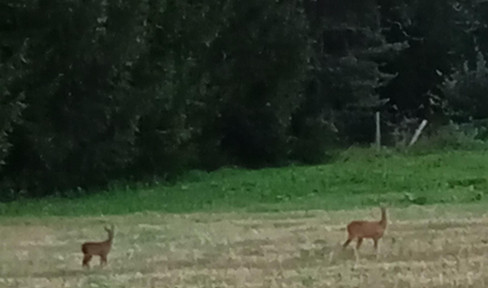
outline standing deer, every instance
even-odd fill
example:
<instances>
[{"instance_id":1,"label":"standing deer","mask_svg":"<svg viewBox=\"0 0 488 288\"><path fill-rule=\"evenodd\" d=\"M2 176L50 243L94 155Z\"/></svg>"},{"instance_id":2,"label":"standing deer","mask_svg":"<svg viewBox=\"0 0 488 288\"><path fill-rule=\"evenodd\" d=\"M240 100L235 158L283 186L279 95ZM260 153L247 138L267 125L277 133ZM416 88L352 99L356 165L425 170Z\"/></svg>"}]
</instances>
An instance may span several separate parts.
<instances>
[{"instance_id":1,"label":"standing deer","mask_svg":"<svg viewBox=\"0 0 488 288\"><path fill-rule=\"evenodd\" d=\"M378 241L383 235L387 225L386 210L384 207L381 207L381 221L354 221L350 222L347 226L348 238L343 245L343 249L347 247L350 242L356 238L357 240L355 254L360 247L364 238L369 238L373 239L374 243L374 247L376 251L376 255L378 258ZM358 258L357 253L356 258Z\"/></svg>"},{"instance_id":2,"label":"standing deer","mask_svg":"<svg viewBox=\"0 0 488 288\"><path fill-rule=\"evenodd\" d=\"M112 224L110 229L106 227L104 227L108 234L108 239L104 241L100 242L87 242L83 243L81 247L81 251L83 252L84 256L82 264L83 267L89 268L89 263L92 257L96 255L100 256L100 265L102 266L107 263L107 256L111 249L114 233L114 225Z\"/></svg>"}]
</instances>

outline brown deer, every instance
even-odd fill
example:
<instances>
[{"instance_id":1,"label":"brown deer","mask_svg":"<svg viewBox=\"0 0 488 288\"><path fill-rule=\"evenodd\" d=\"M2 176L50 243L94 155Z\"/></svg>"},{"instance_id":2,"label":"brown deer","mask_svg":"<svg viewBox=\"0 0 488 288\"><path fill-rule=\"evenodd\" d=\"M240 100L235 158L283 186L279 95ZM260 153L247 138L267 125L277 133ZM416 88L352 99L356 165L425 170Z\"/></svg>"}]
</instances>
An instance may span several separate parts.
<instances>
[{"instance_id":1,"label":"brown deer","mask_svg":"<svg viewBox=\"0 0 488 288\"><path fill-rule=\"evenodd\" d=\"M357 238L355 253L359 249L361 245L364 238L369 238L373 239L377 257L378 257L378 241L383 235L386 229L387 224L386 209L383 207L381 207L381 221L354 221L350 222L347 226L348 237L343 245L343 249L347 247L351 241ZM358 257L356 253L356 258Z\"/></svg>"},{"instance_id":2,"label":"brown deer","mask_svg":"<svg viewBox=\"0 0 488 288\"><path fill-rule=\"evenodd\" d=\"M114 233L114 225L112 224L110 229L106 227L104 227L108 234L108 239L104 241L100 242L87 242L83 243L81 247L81 251L83 252L84 256L82 264L83 267L89 268L89 263L92 257L97 255L100 256L100 265L102 266L107 263L107 256L111 249Z\"/></svg>"}]
</instances>

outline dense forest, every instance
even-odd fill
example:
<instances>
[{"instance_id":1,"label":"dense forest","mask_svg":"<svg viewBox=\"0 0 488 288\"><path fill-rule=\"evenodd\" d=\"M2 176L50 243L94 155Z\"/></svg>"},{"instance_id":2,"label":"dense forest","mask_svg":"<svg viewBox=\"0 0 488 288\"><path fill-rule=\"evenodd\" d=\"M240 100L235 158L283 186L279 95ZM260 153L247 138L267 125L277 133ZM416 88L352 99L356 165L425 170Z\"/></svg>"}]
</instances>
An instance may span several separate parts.
<instances>
[{"instance_id":1,"label":"dense forest","mask_svg":"<svg viewBox=\"0 0 488 288\"><path fill-rule=\"evenodd\" d=\"M156 178L170 178L190 169L212 170L229 164L252 168L300 163L318 163L324 161L328 149L356 144L368 144L374 141L374 111L380 111L385 145L398 145L400 127L415 126L424 119L428 119L431 131L448 123L462 123L488 118L488 68L485 61L488 50L488 0L352 0L348 1L326 0L142 0L138 1L76 0L0 0L0 199L7 200L22 196L41 196L74 189L100 187L118 179L130 181Z\"/></svg>"}]
</instances>

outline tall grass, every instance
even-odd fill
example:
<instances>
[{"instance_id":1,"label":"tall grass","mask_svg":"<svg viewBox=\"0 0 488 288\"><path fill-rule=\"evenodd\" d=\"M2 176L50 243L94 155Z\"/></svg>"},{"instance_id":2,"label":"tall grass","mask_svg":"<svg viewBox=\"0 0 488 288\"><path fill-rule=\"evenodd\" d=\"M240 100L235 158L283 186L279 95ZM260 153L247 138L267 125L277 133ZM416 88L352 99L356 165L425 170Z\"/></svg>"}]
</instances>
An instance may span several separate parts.
<instances>
[{"instance_id":1,"label":"tall grass","mask_svg":"<svg viewBox=\"0 0 488 288\"><path fill-rule=\"evenodd\" d=\"M48 216L52 215L65 216L121 214L145 211L156 211L174 213L242 211L277 211L303 209L340 209L376 205L383 202L392 205L429 204L436 203L461 203L483 201L484 195L488 188L486 172L488 168L488 153L484 151L447 151L425 155L417 155L385 152L378 154L368 149L355 148L341 153L332 164L313 166L294 166L282 168L272 168L259 170L223 169L211 173L193 171L174 184L162 184L132 188L119 185L100 193L71 199L58 197L35 200L24 200L8 203L0 203L0 214L4 216Z\"/></svg>"}]
</instances>

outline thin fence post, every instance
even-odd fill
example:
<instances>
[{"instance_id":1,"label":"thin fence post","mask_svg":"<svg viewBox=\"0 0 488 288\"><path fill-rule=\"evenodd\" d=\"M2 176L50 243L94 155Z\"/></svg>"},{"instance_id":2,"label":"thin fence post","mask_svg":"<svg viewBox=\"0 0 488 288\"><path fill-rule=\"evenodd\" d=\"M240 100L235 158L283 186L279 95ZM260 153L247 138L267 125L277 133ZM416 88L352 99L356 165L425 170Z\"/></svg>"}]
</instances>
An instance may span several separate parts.
<instances>
[{"instance_id":1,"label":"thin fence post","mask_svg":"<svg viewBox=\"0 0 488 288\"><path fill-rule=\"evenodd\" d=\"M409 147L413 145L418 139L423 130L427 124L428 122L425 118L421 123L420 125L415 132L415 133L411 140L409 144Z\"/></svg>"}]
</instances>

